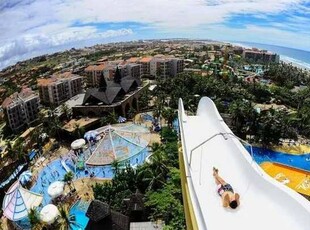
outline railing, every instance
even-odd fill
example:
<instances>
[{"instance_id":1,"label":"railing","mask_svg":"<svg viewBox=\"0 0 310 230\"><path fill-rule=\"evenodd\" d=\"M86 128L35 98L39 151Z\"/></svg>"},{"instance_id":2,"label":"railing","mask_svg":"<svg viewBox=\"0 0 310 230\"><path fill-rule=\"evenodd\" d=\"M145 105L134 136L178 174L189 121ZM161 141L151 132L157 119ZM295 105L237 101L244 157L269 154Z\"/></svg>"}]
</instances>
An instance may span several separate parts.
<instances>
[{"instance_id":1,"label":"railing","mask_svg":"<svg viewBox=\"0 0 310 230\"><path fill-rule=\"evenodd\" d=\"M192 196L192 198L191 202L194 207L196 207L196 212L197 212L194 218L196 219L198 226L203 226L205 230L206 229L206 225L199 202L197 195L194 189L193 180L192 182L191 174L188 168L189 164L187 156L187 148L185 140L184 141L185 136L184 132L183 123L187 120L185 112L184 114L184 109L182 100L180 98L179 103L179 123L180 133L182 145L183 153L186 157L183 156L185 169L184 168L186 179L187 177L189 191Z\"/></svg>"},{"instance_id":2,"label":"railing","mask_svg":"<svg viewBox=\"0 0 310 230\"><path fill-rule=\"evenodd\" d=\"M191 150L190 154L190 158L189 165L191 168L192 155L193 151L194 151L200 147L201 147L209 141L216 137L217 136L221 135L226 140L228 139L226 135L229 135L237 139L241 142L245 143L250 146L251 155L252 161L254 161L254 157L252 145L248 142L240 138L232 133L227 133L229 132L224 133L220 132L220 133L215 134L210 137L201 143L199 144ZM201 186L201 165L202 159L200 159L199 176L199 183ZM202 153L201 151L200 158L202 158Z\"/></svg>"}]
</instances>

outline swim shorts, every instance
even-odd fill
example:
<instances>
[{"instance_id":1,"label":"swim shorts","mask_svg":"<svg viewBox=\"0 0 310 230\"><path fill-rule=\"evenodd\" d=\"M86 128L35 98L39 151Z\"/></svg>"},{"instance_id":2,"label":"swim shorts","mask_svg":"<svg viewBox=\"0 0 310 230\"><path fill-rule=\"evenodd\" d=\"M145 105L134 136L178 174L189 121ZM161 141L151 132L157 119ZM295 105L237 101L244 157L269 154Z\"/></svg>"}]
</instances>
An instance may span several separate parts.
<instances>
[{"instance_id":1,"label":"swim shorts","mask_svg":"<svg viewBox=\"0 0 310 230\"><path fill-rule=\"evenodd\" d=\"M218 186L218 194L221 196L224 192L229 191L233 193L234 193L234 191L231 185L227 183L227 184L224 185L220 184Z\"/></svg>"}]
</instances>

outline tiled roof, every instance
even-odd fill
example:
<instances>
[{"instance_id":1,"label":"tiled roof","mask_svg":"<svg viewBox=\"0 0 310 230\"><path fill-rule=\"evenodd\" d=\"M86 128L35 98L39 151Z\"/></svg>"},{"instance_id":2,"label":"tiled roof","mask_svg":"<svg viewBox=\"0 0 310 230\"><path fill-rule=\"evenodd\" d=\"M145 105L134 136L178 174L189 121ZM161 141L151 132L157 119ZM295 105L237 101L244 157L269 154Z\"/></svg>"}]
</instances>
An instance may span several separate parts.
<instances>
[{"instance_id":1,"label":"tiled roof","mask_svg":"<svg viewBox=\"0 0 310 230\"><path fill-rule=\"evenodd\" d=\"M18 97L25 98L35 95L33 91L29 88L25 88L27 87L23 88L22 89L21 91L18 95L20 96Z\"/></svg>"},{"instance_id":2,"label":"tiled roof","mask_svg":"<svg viewBox=\"0 0 310 230\"><path fill-rule=\"evenodd\" d=\"M52 83L57 81L57 79L55 78L49 78L47 79L37 79L37 82L38 86L46 86Z\"/></svg>"},{"instance_id":3,"label":"tiled roof","mask_svg":"<svg viewBox=\"0 0 310 230\"><path fill-rule=\"evenodd\" d=\"M143 58L138 61L143 63L145 62L149 62L154 58L152 57L143 57Z\"/></svg>"},{"instance_id":4,"label":"tiled roof","mask_svg":"<svg viewBox=\"0 0 310 230\"><path fill-rule=\"evenodd\" d=\"M132 57L128 59L127 62L132 63L134 63L140 60L140 57Z\"/></svg>"},{"instance_id":5,"label":"tiled roof","mask_svg":"<svg viewBox=\"0 0 310 230\"><path fill-rule=\"evenodd\" d=\"M13 101L10 97L8 97L3 101L2 106L4 108L8 107Z\"/></svg>"},{"instance_id":6,"label":"tiled roof","mask_svg":"<svg viewBox=\"0 0 310 230\"><path fill-rule=\"evenodd\" d=\"M106 65L102 64L98 65L91 65L86 68L85 67L85 71L103 71L105 69Z\"/></svg>"},{"instance_id":7,"label":"tiled roof","mask_svg":"<svg viewBox=\"0 0 310 230\"><path fill-rule=\"evenodd\" d=\"M5 108L7 107L15 101L16 103L21 97L21 99L25 99L29 97L37 95L29 88L25 87L23 88L22 89L20 93L18 93L16 92L11 95L4 100L2 104L2 107Z\"/></svg>"}]
</instances>

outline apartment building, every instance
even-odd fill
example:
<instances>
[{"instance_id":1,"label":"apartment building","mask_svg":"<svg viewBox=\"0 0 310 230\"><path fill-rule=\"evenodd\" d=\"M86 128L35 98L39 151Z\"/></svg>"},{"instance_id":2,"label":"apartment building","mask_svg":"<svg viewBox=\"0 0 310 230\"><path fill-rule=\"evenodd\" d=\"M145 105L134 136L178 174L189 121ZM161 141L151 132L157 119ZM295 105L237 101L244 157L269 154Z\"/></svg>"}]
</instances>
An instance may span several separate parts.
<instances>
[{"instance_id":1,"label":"apartment building","mask_svg":"<svg viewBox=\"0 0 310 230\"><path fill-rule=\"evenodd\" d=\"M130 63L126 65L127 73L128 74L124 76L130 76L136 79L140 80L141 76L141 71L142 65L140 64Z\"/></svg>"},{"instance_id":2,"label":"apartment building","mask_svg":"<svg viewBox=\"0 0 310 230\"><path fill-rule=\"evenodd\" d=\"M184 60L179 58L169 57L161 55L162 56L156 56L151 60L150 67L150 76L153 77L159 77L159 76L164 78L169 77L173 77L180 73L184 71Z\"/></svg>"},{"instance_id":3,"label":"apartment building","mask_svg":"<svg viewBox=\"0 0 310 230\"><path fill-rule=\"evenodd\" d=\"M170 75L173 77L174 77L178 74L184 71L184 59L174 58L172 58L171 61Z\"/></svg>"},{"instance_id":4,"label":"apartment building","mask_svg":"<svg viewBox=\"0 0 310 230\"><path fill-rule=\"evenodd\" d=\"M106 64L101 63L100 65L91 65L84 69L86 76L86 83L87 87L95 87L99 84L99 80L102 73L103 75L106 68Z\"/></svg>"},{"instance_id":5,"label":"apartment building","mask_svg":"<svg viewBox=\"0 0 310 230\"><path fill-rule=\"evenodd\" d=\"M171 62L171 60L167 58L153 58L150 64L150 75L151 77L155 77L159 76L165 78L170 76Z\"/></svg>"},{"instance_id":6,"label":"apartment building","mask_svg":"<svg viewBox=\"0 0 310 230\"><path fill-rule=\"evenodd\" d=\"M58 75L54 75L47 79L38 79L38 84L40 99L42 104L51 105L55 105L55 106L59 105L65 101L78 94L82 92L83 86L83 80L81 76L75 75L71 73L67 72L67 73L60 74Z\"/></svg>"},{"instance_id":7,"label":"apartment building","mask_svg":"<svg viewBox=\"0 0 310 230\"><path fill-rule=\"evenodd\" d=\"M274 62L278 63L279 61L279 55L275 54L276 53L271 53L267 51L263 50L244 50L242 55L245 59L256 62Z\"/></svg>"},{"instance_id":8,"label":"apartment building","mask_svg":"<svg viewBox=\"0 0 310 230\"><path fill-rule=\"evenodd\" d=\"M28 125L29 125L38 118L39 106L39 96L33 92L30 88L23 88L20 93L14 93L9 97L5 99L2 105L4 112L7 125L11 128L14 133L20 131Z\"/></svg>"},{"instance_id":9,"label":"apartment building","mask_svg":"<svg viewBox=\"0 0 310 230\"><path fill-rule=\"evenodd\" d=\"M140 59L136 63L141 65L141 76L142 78L149 77L150 77L150 68L151 62L153 58L154 57L144 57Z\"/></svg>"}]
</instances>

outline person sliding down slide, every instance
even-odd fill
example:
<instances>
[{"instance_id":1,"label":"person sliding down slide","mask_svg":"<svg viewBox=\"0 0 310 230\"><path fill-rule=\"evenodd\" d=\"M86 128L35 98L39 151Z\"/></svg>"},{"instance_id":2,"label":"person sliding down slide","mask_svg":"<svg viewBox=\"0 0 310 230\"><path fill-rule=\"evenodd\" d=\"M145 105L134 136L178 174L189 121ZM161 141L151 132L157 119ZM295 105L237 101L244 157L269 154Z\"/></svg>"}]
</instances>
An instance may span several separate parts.
<instances>
[{"instance_id":1,"label":"person sliding down slide","mask_svg":"<svg viewBox=\"0 0 310 230\"><path fill-rule=\"evenodd\" d=\"M213 175L215 179L215 181L217 185L217 190L219 195L222 199L223 207L229 207L233 209L236 209L240 204L239 200L240 196L238 193L234 193L234 191L231 185L224 181L218 174L218 168L217 170L214 166L213 168Z\"/></svg>"}]
</instances>

